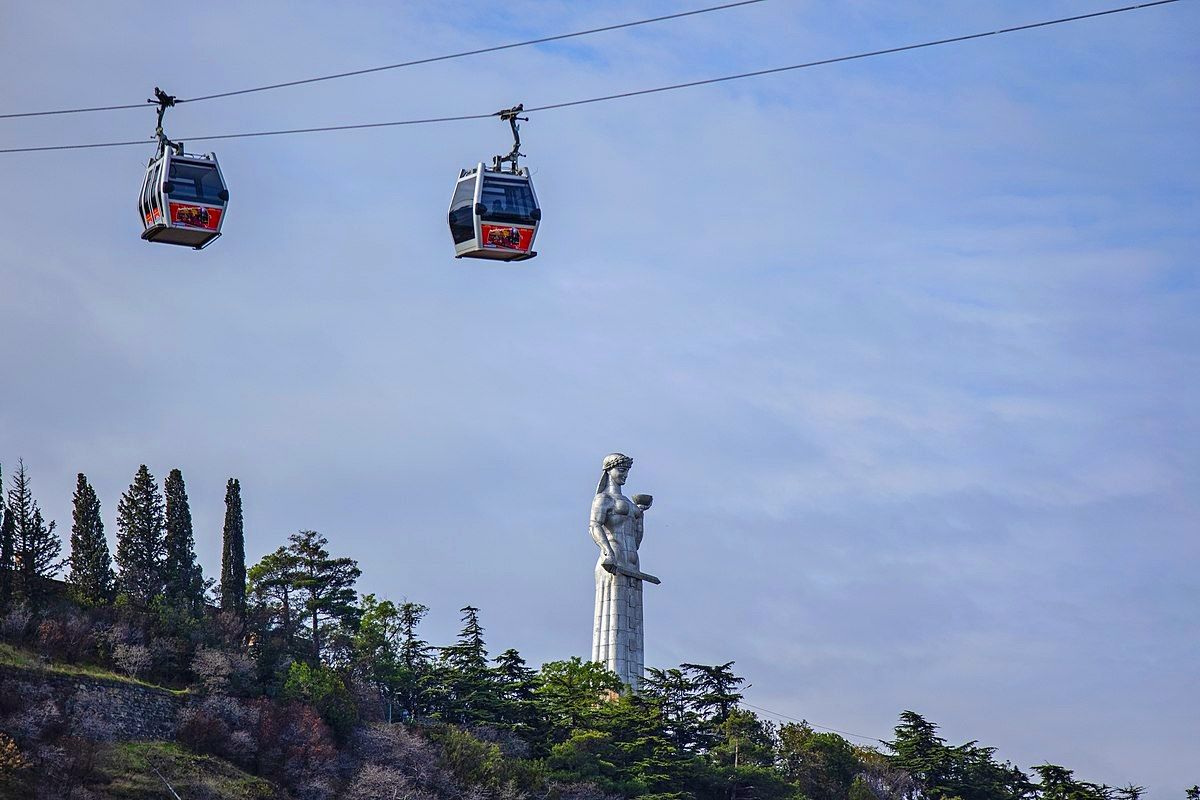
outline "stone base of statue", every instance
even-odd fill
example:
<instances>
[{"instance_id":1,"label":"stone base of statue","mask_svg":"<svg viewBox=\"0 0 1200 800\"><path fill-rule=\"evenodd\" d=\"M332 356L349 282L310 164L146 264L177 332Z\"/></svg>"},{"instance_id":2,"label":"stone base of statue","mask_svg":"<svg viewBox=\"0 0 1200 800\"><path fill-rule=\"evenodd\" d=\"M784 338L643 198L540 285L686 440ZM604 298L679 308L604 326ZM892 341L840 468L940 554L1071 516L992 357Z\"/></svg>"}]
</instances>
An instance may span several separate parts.
<instances>
[{"instance_id":1,"label":"stone base of statue","mask_svg":"<svg viewBox=\"0 0 1200 800\"><path fill-rule=\"evenodd\" d=\"M595 570L596 585L592 659L616 673L623 683L635 690L640 688L644 668L643 583L660 584L659 579L640 570L638 551L644 533L643 512L650 507L653 498L648 495L634 495L632 500L621 493L633 460L619 453L604 458L602 475L594 498L589 528L593 539L600 548L600 557Z\"/></svg>"}]
</instances>

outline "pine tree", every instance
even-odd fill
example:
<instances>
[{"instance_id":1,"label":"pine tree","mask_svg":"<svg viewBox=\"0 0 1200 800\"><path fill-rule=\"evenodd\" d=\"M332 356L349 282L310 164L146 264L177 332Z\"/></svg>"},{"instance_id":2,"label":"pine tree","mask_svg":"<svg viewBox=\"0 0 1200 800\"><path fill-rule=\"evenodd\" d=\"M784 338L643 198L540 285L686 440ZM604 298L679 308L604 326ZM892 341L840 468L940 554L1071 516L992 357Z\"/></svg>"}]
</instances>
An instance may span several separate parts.
<instances>
[{"instance_id":1,"label":"pine tree","mask_svg":"<svg viewBox=\"0 0 1200 800\"><path fill-rule=\"evenodd\" d=\"M38 605L46 592L46 581L55 575L62 563L59 559L62 543L58 536L54 534L56 524L53 520L47 525L37 504L32 495L29 476L21 460L9 491L6 518L12 517L12 526L14 573L16 595Z\"/></svg>"},{"instance_id":2,"label":"pine tree","mask_svg":"<svg viewBox=\"0 0 1200 800\"><path fill-rule=\"evenodd\" d=\"M110 602L113 596L115 579L110 554L105 536L98 497L82 472L77 475L77 487L73 497L73 520L71 540L70 573L67 580L72 586L76 599L86 604L97 605Z\"/></svg>"},{"instance_id":3,"label":"pine tree","mask_svg":"<svg viewBox=\"0 0 1200 800\"><path fill-rule=\"evenodd\" d=\"M203 575L195 555L193 529L189 502L183 477L180 469L172 469L164 483L165 507L165 526L163 572L164 594L169 604L175 608L193 614L199 614L203 607Z\"/></svg>"},{"instance_id":4,"label":"pine tree","mask_svg":"<svg viewBox=\"0 0 1200 800\"><path fill-rule=\"evenodd\" d=\"M227 481L226 506L223 533L223 546L220 589L221 610L236 614L239 619L244 619L246 611L246 592L247 576L245 558L244 529L239 480L231 478Z\"/></svg>"},{"instance_id":5,"label":"pine tree","mask_svg":"<svg viewBox=\"0 0 1200 800\"><path fill-rule=\"evenodd\" d=\"M311 660L314 665L318 664L331 637L347 631L357 617L355 584L361 572L355 560L348 558L332 558L326 549L327 539L315 531L305 530L289 536L288 550L297 560L297 575L293 588L310 623L311 648Z\"/></svg>"},{"instance_id":6,"label":"pine tree","mask_svg":"<svg viewBox=\"0 0 1200 800\"><path fill-rule=\"evenodd\" d=\"M119 590L136 602L147 605L163 592L164 531L165 523L163 501L154 478L144 463L139 468L129 488L123 495L118 505L116 562L120 570L118 581Z\"/></svg>"},{"instance_id":7,"label":"pine tree","mask_svg":"<svg viewBox=\"0 0 1200 800\"><path fill-rule=\"evenodd\" d=\"M3 489L2 470L0 470L0 610L6 609L12 596L14 559L14 540L15 534L12 517L6 513L6 505L3 501Z\"/></svg>"}]
</instances>

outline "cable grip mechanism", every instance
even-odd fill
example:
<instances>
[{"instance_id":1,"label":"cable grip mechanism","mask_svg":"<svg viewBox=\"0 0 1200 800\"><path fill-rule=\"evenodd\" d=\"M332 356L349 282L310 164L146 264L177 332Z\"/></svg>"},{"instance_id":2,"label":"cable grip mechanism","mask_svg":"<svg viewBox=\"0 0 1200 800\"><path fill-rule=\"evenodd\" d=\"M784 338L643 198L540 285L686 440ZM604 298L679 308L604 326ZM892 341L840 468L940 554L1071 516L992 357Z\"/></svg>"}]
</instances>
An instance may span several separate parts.
<instances>
[{"instance_id":1,"label":"cable grip mechanism","mask_svg":"<svg viewBox=\"0 0 1200 800\"><path fill-rule=\"evenodd\" d=\"M164 133L163 121L166 110L176 104L177 98L165 92L158 87L154 87L155 99L147 99L148 103L157 104L157 122L155 134L159 144L159 155L169 146L178 154L183 154L183 142L172 142Z\"/></svg>"},{"instance_id":2,"label":"cable grip mechanism","mask_svg":"<svg viewBox=\"0 0 1200 800\"><path fill-rule=\"evenodd\" d=\"M523 110L523 103L510 108L502 110L495 113L502 121L509 121L514 140L513 148L507 156L496 155L493 160L493 169L500 172L502 163L510 163L512 174L519 174L518 159L524 155L520 152L520 139L518 121L528 121L528 117L518 116Z\"/></svg>"}]
</instances>

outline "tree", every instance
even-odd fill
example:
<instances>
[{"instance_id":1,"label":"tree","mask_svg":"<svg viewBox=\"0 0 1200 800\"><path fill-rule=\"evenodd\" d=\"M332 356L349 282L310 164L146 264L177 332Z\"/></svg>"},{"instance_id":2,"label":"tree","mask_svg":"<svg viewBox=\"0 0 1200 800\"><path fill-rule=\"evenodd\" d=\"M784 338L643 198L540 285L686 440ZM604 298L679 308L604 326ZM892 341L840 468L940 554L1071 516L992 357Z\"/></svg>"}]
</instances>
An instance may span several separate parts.
<instances>
[{"instance_id":1,"label":"tree","mask_svg":"<svg viewBox=\"0 0 1200 800\"><path fill-rule=\"evenodd\" d=\"M197 616L202 612L204 585L202 571L195 554L194 536L189 502L182 473L178 468L171 470L164 483L165 505L165 535L163 541L163 555L162 572L164 593L167 603L177 610Z\"/></svg>"},{"instance_id":2,"label":"tree","mask_svg":"<svg viewBox=\"0 0 1200 800\"><path fill-rule=\"evenodd\" d=\"M245 558L244 530L240 484L238 479L230 478L227 483L225 502L226 506L223 531L223 545L220 588L220 604L223 611L232 612L240 619L244 619L246 612L246 598L247 576Z\"/></svg>"},{"instance_id":3,"label":"tree","mask_svg":"<svg viewBox=\"0 0 1200 800\"><path fill-rule=\"evenodd\" d=\"M379 691L385 702L387 722L393 722L394 710L402 682L400 651L403 632L400 620L400 612L391 600L378 601L373 593L362 597L360 624L354 636L354 658L357 670Z\"/></svg>"},{"instance_id":4,"label":"tree","mask_svg":"<svg viewBox=\"0 0 1200 800\"><path fill-rule=\"evenodd\" d=\"M1035 789L1040 800L1108 800L1111 794L1109 787L1075 780L1072 771L1058 765L1046 763L1032 768L1041 779Z\"/></svg>"},{"instance_id":5,"label":"tree","mask_svg":"<svg viewBox=\"0 0 1200 800\"><path fill-rule=\"evenodd\" d=\"M477 723L489 723L494 721L494 696L491 673L488 668L487 650L478 616L479 609L469 605L460 609L463 626L455 644L442 649L442 658L438 668L443 716L448 720L462 724Z\"/></svg>"},{"instance_id":6,"label":"tree","mask_svg":"<svg viewBox=\"0 0 1200 800\"><path fill-rule=\"evenodd\" d=\"M779 765L785 777L796 785L812 800L838 800L847 796L860 766L852 746L842 737L834 733L817 733L806 722L783 724L779 731Z\"/></svg>"},{"instance_id":7,"label":"tree","mask_svg":"<svg viewBox=\"0 0 1200 800\"><path fill-rule=\"evenodd\" d=\"M2 470L0 470L0 610L6 609L12 596L13 583L15 533L13 519L6 511L6 505L3 501L3 489Z\"/></svg>"},{"instance_id":8,"label":"tree","mask_svg":"<svg viewBox=\"0 0 1200 800\"><path fill-rule=\"evenodd\" d=\"M76 599L85 604L98 605L110 602L113 597L115 581L111 558L104 532L99 499L83 473L78 473L76 490L73 496L72 526L70 563L71 569L68 579Z\"/></svg>"},{"instance_id":9,"label":"tree","mask_svg":"<svg viewBox=\"0 0 1200 800\"><path fill-rule=\"evenodd\" d=\"M517 650L510 648L494 659L495 665L492 670L492 681L495 687L496 703L495 723L528 739L542 729L535 702L535 689L537 685L537 671L530 668Z\"/></svg>"},{"instance_id":10,"label":"tree","mask_svg":"<svg viewBox=\"0 0 1200 800\"><path fill-rule=\"evenodd\" d=\"M607 699L617 696L622 688L622 683L616 675L601 664L574 657L568 660L548 662L541 668L536 694L542 715L552 727L552 737L560 741L566 738L572 730L579 728L596 713Z\"/></svg>"},{"instance_id":11,"label":"tree","mask_svg":"<svg viewBox=\"0 0 1200 800\"><path fill-rule=\"evenodd\" d=\"M165 522L163 500L154 478L144 463L139 467L130 486L118 503L116 561L119 568L118 588L132 600L143 605L149 605L164 589L162 568L164 557Z\"/></svg>"},{"instance_id":12,"label":"tree","mask_svg":"<svg viewBox=\"0 0 1200 800\"><path fill-rule=\"evenodd\" d=\"M286 652L293 653L298 624L294 584L298 577L299 563L295 555L285 547L281 547L265 556L248 571L248 589L253 601L253 622L257 630L257 639L262 643L271 638L282 639Z\"/></svg>"},{"instance_id":13,"label":"tree","mask_svg":"<svg viewBox=\"0 0 1200 800\"><path fill-rule=\"evenodd\" d=\"M399 651L399 667L397 695L400 703L410 721L429 711L426 691L430 673L429 644L417 635L417 628L429 610L425 605L407 601L399 606L399 620L401 639Z\"/></svg>"},{"instance_id":14,"label":"tree","mask_svg":"<svg viewBox=\"0 0 1200 800\"><path fill-rule=\"evenodd\" d=\"M355 584L361 572L355 560L348 558L332 558L325 548L328 540L315 531L304 530L290 536L288 550L296 560L297 569L293 587L310 625L311 645L311 663L315 665L321 662L323 652L330 638L351 628L357 616Z\"/></svg>"},{"instance_id":15,"label":"tree","mask_svg":"<svg viewBox=\"0 0 1200 800\"><path fill-rule=\"evenodd\" d=\"M46 581L54 576L61 565L60 557L62 542L54 532L56 525L53 521L46 525L39 507L32 495L29 477L23 463L20 459L8 495L6 518L12 517L12 530L15 588L17 595L37 606L45 593Z\"/></svg>"}]
</instances>

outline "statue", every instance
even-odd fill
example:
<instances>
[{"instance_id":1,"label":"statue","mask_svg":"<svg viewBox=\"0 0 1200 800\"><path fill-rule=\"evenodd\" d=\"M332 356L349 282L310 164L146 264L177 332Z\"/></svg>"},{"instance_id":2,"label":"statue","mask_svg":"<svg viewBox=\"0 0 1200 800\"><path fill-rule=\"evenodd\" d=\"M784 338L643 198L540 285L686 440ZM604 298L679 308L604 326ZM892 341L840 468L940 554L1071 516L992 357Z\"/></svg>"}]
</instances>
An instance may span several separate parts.
<instances>
[{"instance_id":1,"label":"statue","mask_svg":"<svg viewBox=\"0 0 1200 800\"><path fill-rule=\"evenodd\" d=\"M661 583L659 579L641 571L637 552L644 534L643 513L652 505L651 495L637 494L628 499L621 491L633 462L632 458L620 453L612 453L604 459L600 478L592 505L589 532L601 551L595 571L596 586L592 660L603 664L618 675L625 684L637 691L643 678L644 658L643 604L642 593L643 582Z\"/></svg>"}]
</instances>

